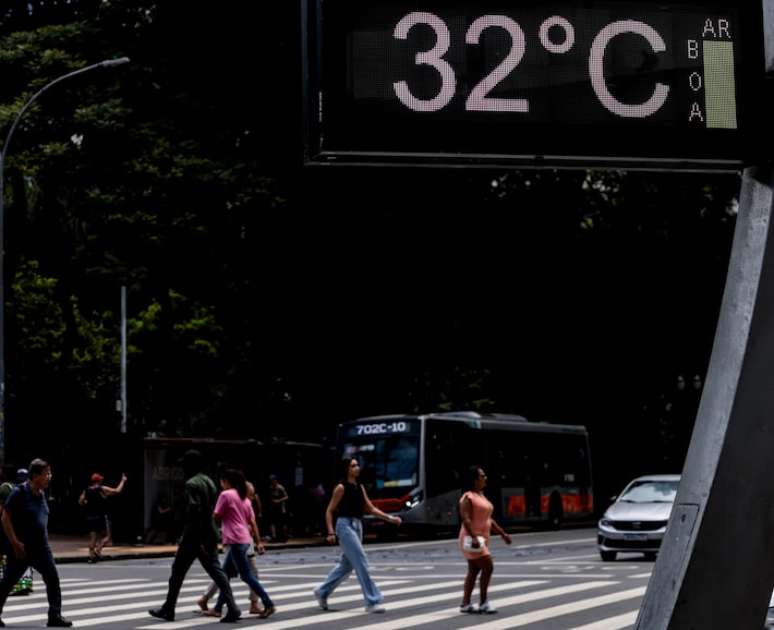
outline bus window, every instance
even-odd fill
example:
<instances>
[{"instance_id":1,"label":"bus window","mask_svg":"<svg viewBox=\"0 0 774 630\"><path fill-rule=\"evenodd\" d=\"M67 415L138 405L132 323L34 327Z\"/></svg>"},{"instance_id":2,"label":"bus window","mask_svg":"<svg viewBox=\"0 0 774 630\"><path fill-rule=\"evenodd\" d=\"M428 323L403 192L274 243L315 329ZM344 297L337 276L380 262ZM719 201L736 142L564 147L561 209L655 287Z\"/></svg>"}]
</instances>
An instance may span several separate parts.
<instances>
[{"instance_id":1,"label":"bus window","mask_svg":"<svg viewBox=\"0 0 774 630\"><path fill-rule=\"evenodd\" d=\"M356 457L362 466L361 480L368 490L370 497L375 499L398 498L406 495L419 484L419 437L412 435L388 435L357 438L350 438L343 446L342 453L344 457Z\"/></svg>"},{"instance_id":2,"label":"bus window","mask_svg":"<svg viewBox=\"0 0 774 630\"><path fill-rule=\"evenodd\" d=\"M461 489L463 484L461 473L462 469L467 465L468 456L464 449L464 426L457 423L441 423L430 421L427 426L427 456L428 460L427 471L427 490L430 497Z\"/></svg>"}]
</instances>

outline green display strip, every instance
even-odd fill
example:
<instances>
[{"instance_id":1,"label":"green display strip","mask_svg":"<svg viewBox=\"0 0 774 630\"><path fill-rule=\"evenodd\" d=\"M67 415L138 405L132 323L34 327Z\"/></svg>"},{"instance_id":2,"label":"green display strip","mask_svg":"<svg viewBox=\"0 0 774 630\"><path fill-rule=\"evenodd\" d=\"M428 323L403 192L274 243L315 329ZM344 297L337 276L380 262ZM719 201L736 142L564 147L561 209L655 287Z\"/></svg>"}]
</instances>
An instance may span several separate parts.
<instances>
[{"instance_id":1,"label":"green display strip","mask_svg":"<svg viewBox=\"0 0 774 630\"><path fill-rule=\"evenodd\" d=\"M707 119L707 128L737 129L736 98L733 43L728 41L708 41L704 40L703 47L705 94L705 103Z\"/></svg>"}]
</instances>

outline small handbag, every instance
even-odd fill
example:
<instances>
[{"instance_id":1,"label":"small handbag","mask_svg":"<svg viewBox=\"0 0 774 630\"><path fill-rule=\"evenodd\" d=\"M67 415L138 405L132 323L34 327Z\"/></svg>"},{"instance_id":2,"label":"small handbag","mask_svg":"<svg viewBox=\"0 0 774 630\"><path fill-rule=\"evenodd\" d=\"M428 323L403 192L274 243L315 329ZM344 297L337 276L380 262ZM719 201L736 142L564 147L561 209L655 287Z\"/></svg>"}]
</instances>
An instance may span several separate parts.
<instances>
[{"instance_id":1,"label":"small handbag","mask_svg":"<svg viewBox=\"0 0 774 630\"><path fill-rule=\"evenodd\" d=\"M472 546L472 537L468 535L463 538L463 550L474 553L480 553L484 551L486 547L486 542L484 536L477 536L477 538L479 545L478 549Z\"/></svg>"}]
</instances>

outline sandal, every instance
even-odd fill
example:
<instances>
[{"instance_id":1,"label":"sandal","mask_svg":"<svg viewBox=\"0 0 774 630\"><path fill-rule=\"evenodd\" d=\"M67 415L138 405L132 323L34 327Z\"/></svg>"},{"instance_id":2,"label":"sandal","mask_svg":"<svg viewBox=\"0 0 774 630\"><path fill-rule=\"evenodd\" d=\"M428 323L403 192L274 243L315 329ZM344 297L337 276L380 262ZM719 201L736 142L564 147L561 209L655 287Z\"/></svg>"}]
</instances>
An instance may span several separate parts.
<instances>
[{"instance_id":1,"label":"sandal","mask_svg":"<svg viewBox=\"0 0 774 630\"><path fill-rule=\"evenodd\" d=\"M275 608L273 606L269 606L264 609L259 615L260 620L261 619L265 619L269 617L276 612Z\"/></svg>"},{"instance_id":2,"label":"sandal","mask_svg":"<svg viewBox=\"0 0 774 630\"><path fill-rule=\"evenodd\" d=\"M214 608L204 611L201 612L202 616L220 618L222 615L221 611L218 610Z\"/></svg>"}]
</instances>

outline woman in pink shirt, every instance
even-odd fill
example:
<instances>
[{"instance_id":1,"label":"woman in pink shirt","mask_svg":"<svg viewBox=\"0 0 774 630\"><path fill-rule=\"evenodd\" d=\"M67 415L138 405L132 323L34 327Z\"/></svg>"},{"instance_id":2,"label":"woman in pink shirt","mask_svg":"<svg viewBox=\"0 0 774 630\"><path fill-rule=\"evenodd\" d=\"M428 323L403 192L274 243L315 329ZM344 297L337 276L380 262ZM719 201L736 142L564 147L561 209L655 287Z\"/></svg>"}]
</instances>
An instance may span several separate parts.
<instances>
[{"instance_id":1,"label":"woman in pink shirt","mask_svg":"<svg viewBox=\"0 0 774 630\"><path fill-rule=\"evenodd\" d=\"M220 481L223 491L219 496L214 511L214 518L221 523L222 542L226 550L223 567L227 574L237 573L240 577L262 601L264 609L258 617L266 618L276 612L272 601L250 568L247 554L250 544L254 540L258 553L263 553L264 549L260 539L253 508L247 496L246 482L243 473L237 470L229 469L221 472ZM222 609L222 593L215 607L216 611Z\"/></svg>"}]
</instances>

